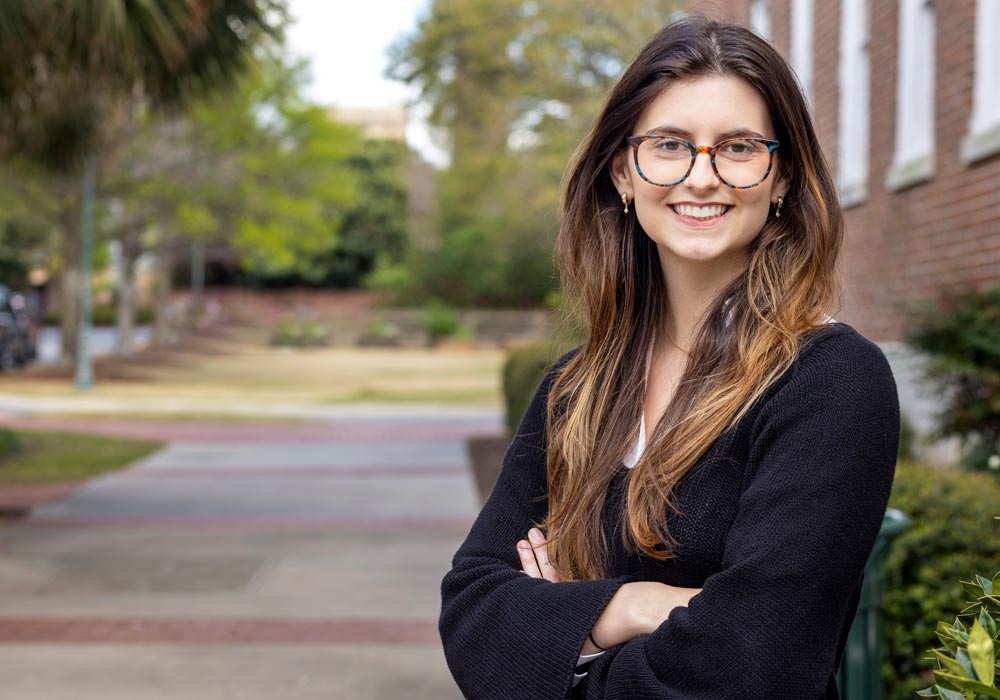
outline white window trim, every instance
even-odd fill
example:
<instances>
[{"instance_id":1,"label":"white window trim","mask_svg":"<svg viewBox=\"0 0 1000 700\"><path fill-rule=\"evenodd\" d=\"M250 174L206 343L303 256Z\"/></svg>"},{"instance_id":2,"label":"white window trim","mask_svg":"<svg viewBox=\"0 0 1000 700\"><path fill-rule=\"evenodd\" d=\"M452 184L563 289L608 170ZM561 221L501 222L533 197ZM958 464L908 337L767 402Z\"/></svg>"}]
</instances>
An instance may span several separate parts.
<instances>
[{"instance_id":1,"label":"white window trim","mask_svg":"<svg viewBox=\"0 0 1000 700\"><path fill-rule=\"evenodd\" d=\"M794 71L799 80L803 95L808 105L813 109L814 99L814 58L813 54L814 40L814 0L793 0L790 9L791 27L790 48L791 60Z\"/></svg>"},{"instance_id":2,"label":"white window trim","mask_svg":"<svg viewBox=\"0 0 1000 700\"><path fill-rule=\"evenodd\" d=\"M1000 78L1000 70L996 69L1000 61L1000 47L997 43L996 32L1000 24L1000 4L993 0L977 0L975 24L975 57L973 107L967 133L961 143L961 161L967 165L1000 153L1000 97L996 93L996 86Z\"/></svg>"},{"instance_id":3,"label":"white window trim","mask_svg":"<svg viewBox=\"0 0 1000 700\"><path fill-rule=\"evenodd\" d=\"M769 0L751 0L749 20L750 28L756 33L766 39L770 39L771 29L771 17Z\"/></svg>"},{"instance_id":4,"label":"white window trim","mask_svg":"<svg viewBox=\"0 0 1000 700\"><path fill-rule=\"evenodd\" d=\"M843 209L864 204L869 195L870 145L870 13L868 0L841 0L840 52L838 70L840 97L838 109L838 152L837 183ZM858 159L860 163L859 173L851 179L845 179L843 164L850 159ZM860 112L860 123L851 119ZM850 33L847 29L858 29L860 34ZM857 123L857 133L852 132ZM847 152L848 142L852 150Z\"/></svg>"},{"instance_id":5,"label":"white window trim","mask_svg":"<svg viewBox=\"0 0 1000 700\"><path fill-rule=\"evenodd\" d=\"M895 151L892 164L886 176L886 186L891 191L897 191L931 180L934 171L935 129L935 65L936 25L932 3L928 0L901 0L899 7ZM906 153L906 147L925 139L922 151ZM924 124L912 117L923 112ZM921 134L917 130L927 130Z\"/></svg>"}]
</instances>

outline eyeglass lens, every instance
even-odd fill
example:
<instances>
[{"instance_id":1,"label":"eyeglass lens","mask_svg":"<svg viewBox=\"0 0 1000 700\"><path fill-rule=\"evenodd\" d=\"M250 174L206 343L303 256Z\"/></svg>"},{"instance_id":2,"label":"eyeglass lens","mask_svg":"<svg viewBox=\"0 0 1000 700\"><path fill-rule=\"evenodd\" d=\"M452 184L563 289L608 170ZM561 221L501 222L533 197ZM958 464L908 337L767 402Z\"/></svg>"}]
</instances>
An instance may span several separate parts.
<instances>
[{"instance_id":1,"label":"eyeglass lens","mask_svg":"<svg viewBox=\"0 0 1000 700\"><path fill-rule=\"evenodd\" d=\"M719 176L727 183L736 187L746 187L758 183L767 175L771 157L768 146L758 141L736 139L724 141L716 154L715 163ZM682 181L692 164L691 152L683 140L667 137L645 139L640 143L637 152L638 168L644 177L655 184L672 185Z\"/></svg>"}]
</instances>

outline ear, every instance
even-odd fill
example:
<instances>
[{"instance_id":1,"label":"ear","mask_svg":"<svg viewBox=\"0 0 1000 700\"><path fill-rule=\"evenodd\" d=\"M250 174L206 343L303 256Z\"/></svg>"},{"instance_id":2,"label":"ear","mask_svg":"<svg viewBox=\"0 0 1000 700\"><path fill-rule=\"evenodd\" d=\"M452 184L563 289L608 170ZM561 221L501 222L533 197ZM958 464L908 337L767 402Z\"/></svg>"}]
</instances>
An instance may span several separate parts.
<instances>
[{"instance_id":1,"label":"ear","mask_svg":"<svg viewBox=\"0 0 1000 700\"><path fill-rule=\"evenodd\" d=\"M789 183L787 179L780 175L776 180L771 192L771 197L772 203L776 202L777 198L786 196L789 188Z\"/></svg>"},{"instance_id":2,"label":"ear","mask_svg":"<svg viewBox=\"0 0 1000 700\"><path fill-rule=\"evenodd\" d=\"M612 157L610 165L610 172L612 180L616 188L620 192L625 192L629 195L629 199L633 199L635 194L632 177L632 169L629 158L632 151L630 147L623 147L616 152Z\"/></svg>"}]
</instances>

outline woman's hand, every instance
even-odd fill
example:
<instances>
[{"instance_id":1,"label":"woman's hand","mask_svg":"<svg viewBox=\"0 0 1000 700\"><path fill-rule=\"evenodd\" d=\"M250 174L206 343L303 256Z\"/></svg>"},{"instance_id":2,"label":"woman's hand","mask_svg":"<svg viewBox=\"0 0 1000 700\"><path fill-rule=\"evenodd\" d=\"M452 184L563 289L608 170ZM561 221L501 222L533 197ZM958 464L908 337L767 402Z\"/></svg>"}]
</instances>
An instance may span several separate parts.
<instances>
[{"instance_id":1,"label":"woman's hand","mask_svg":"<svg viewBox=\"0 0 1000 700\"><path fill-rule=\"evenodd\" d=\"M528 534L528 540L522 540L517 543L518 550L523 572L535 578L543 578L554 583L562 581L549 561L544 534L538 528L532 528Z\"/></svg>"},{"instance_id":2,"label":"woman's hand","mask_svg":"<svg viewBox=\"0 0 1000 700\"><path fill-rule=\"evenodd\" d=\"M595 625L592 634L606 648L624 643L641 634L653 632L666 620L675 607L687 606L691 598L701 592L702 588L683 588L652 581L637 581L623 584L611 599ZM544 534L535 527L528 534L528 539L519 541L517 546L523 572L535 578L543 578L554 583L562 581L558 574L549 562ZM582 649L581 654L591 654L599 651L588 639Z\"/></svg>"},{"instance_id":3,"label":"woman's hand","mask_svg":"<svg viewBox=\"0 0 1000 700\"><path fill-rule=\"evenodd\" d=\"M686 588L650 581L638 581L624 584L622 588L627 588L627 605L635 634L652 633L667 619L674 608L687 606L691 598L701 592L702 588Z\"/></svg>"}]
</instances>

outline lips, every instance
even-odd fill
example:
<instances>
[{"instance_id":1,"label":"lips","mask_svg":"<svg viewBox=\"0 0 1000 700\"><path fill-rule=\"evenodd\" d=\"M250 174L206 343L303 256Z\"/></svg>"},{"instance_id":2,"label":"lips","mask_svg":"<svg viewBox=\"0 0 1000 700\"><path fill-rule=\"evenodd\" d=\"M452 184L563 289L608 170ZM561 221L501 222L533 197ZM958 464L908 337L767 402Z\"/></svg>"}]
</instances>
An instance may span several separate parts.
<instances>
[{"instance_id":1,"label":"lips","mask_svg":"<svg viewBox=\"0 0 1000 700\"><path fill-rule=\"evenodd\" d=\"M726 206L723 212L719 215L708 218L698 218L678 212L675 204L669 207L674 216L681 222L687 226L693 228L704 228L713 226L724 220L732 210L734 206ZM720 207L705 207L704 210L711 212L716 212L720 210ZM689 212L698 209L697 207L684 207L684 210Z\"/></svg>"}]
</instances>

